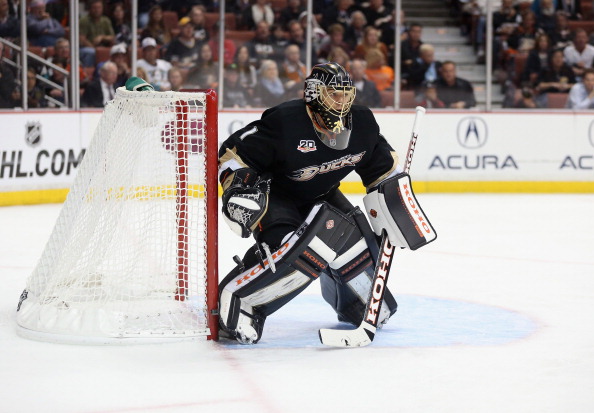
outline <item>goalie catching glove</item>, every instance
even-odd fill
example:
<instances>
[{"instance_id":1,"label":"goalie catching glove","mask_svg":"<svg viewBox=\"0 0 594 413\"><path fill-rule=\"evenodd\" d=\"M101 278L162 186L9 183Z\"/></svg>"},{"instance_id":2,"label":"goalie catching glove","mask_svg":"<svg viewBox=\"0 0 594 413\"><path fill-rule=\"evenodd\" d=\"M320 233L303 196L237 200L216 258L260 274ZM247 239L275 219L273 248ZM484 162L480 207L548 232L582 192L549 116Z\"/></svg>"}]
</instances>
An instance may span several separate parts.
<instances>
[{"instance_id":1,"label":"goalie catching glove","mask_svg":"<svg viewBox=\"0 0 594 413\"><path fill-rule=\"evenodd\" d=\"M259 178L255 171L250 168L241 168L233 172L227 177L223 181L222 209L224 220L234 232L244 238L249 237L267 211L268 201L268 196L270 188L270 180Z\"/></svg>"},{"instance_id":2,"label":"goalie catching glove","mask_svg":"<svg viewBox=\"0 0 594 413\"><path fill-rule=\"evenodd\" d=\"M380 183L377 188L365 196L363 200L371 225L375 233L379 236L385 230L392 245L415 250L434 240L437 236L434 229L421 208L413 192L410 177L407 173L401 173Z\"/></svg>"}]
</instances>

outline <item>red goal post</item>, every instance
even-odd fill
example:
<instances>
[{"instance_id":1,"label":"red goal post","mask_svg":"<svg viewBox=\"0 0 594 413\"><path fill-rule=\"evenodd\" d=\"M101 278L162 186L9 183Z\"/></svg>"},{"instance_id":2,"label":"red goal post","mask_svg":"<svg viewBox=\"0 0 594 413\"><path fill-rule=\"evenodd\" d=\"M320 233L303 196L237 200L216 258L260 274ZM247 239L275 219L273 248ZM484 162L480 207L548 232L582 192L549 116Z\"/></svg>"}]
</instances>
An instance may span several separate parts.
<instances>
[{"instance_id":1,"label":"red goal post","mask_svg":"<svg viewBox=\"0 0 594 413\"><path fill-rule=\"evenodd\" d=\"M217 254L218 188L218 117L217 98L215 90L172 92L134 92L119 88L115 99L106 106L59 217L37 266L28 279L17 309L18 333L26 337L50 341L99 344L166 341L199 338L218 339L218 258Z\"/></svg>"}]
</instances>

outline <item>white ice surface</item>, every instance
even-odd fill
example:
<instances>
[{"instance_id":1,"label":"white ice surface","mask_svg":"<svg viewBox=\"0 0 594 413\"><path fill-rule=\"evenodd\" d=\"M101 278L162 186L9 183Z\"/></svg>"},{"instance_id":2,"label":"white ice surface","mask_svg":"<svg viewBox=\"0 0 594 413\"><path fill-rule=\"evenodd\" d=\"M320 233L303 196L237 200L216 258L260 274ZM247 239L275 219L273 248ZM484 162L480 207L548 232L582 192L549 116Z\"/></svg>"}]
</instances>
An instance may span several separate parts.
<instances>
[{"instance_id":1,"label":"white ice surface","mask_svg":"<svg viewBox=\"0 0 594 413\"><path fill-rule=\"evenodd\" d=\"M594 195L481 195L421 194L419 200L438 232L438 240L417 252L399 251L388 284L400 303L399 311L370 347L355 349L329 349L318 343L317 328L338 326L331 309L322 301L317 283L269 319L261 343L250 347L208 342L106 347L63 345L25 340L15 334L14 312L25 281L37 261L59 212L60 205L0 207L0 412L260 412L264 413L381 411L386 412L540 412L593 412L594 408ZM222 277L232 266L232 255L241 255L250 244L223 228L220 237ZM360 196L351 199L360 205Z\"/></svg>"}]
</instances>

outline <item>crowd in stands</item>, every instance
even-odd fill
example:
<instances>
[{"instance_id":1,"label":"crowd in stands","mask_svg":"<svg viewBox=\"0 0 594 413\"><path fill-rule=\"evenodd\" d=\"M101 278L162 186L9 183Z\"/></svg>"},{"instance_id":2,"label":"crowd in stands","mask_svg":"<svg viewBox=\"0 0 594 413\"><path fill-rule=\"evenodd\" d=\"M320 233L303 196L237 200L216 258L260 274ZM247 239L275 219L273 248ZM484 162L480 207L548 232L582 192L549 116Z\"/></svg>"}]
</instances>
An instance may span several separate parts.
<instances>
[{"instance_id":1,"label":"crowd in stands","mask_svg":"<svg viewBox=\"0 0 594 413\"><path fill-rule=\"evenodd\" d=\"M129 14L129 0L89 0L80 3L81 15L79 22L81 105L85 107L103 107L131 74L131 42L138 42L137 75L146 79L158 90L178 90L184 88L219 88L219 67L223 64L224 82L222 99L225 107L242 108L272 106L288 99L301 97L305 76L307 15L304 0L226 0L224 55L219 57L218 0L139 0L138 33L132 33ZM457 76L457 64L451 60L440 61L434 46L422 41L423 27L402 17L403 31L396 36L395 0L319 0L313 2L312 64L335 60L350 70L357 89L356 102L373 107L393 106L396 80L400 89L414 98L400 106L411 107L421 104L431 108L471 108L477 105L472 84ZM581 7L583 0L499 0L493 14L494 45L493 69L505 95L504 107L527 108L548 107L552 95L565 94L568 107L594 108L593 76L594 38L591 8ZM30 50L66 71L70 70L70 57L68 0L29 0L26 21ZM27 87L29 107L56 107L65 101L63 86L65 74L30 59ZM476 53L478 63L485 63L486 0L444 0ZM13 67L0 59L0 108L18 107L21 100L18 76ZM18 43L20 33L19 0L0 0L0 36ZM395 39L400 43L400 79L395 78ZM0 45L0 55L10 60L15 53Z\"/></svg>"},{"instance_id":2,"label":"crowd in stands","mask_svg":"<svg viewBox=\"0 0 594 413\"><path fill-rule=\"evenodd\" d=\"M500 0L492 3L493 41L493 71L504 95L503 107L516 108L559 108L594 109L594 91L589 79L594 60L594 3L590 0ZM452 14L459 19L461 30L475 50L478 63L485 63L486 35L486 0L452 0L450 4ZM583 97L578 103L577 95Z\"/></svg>"}]
</instances>

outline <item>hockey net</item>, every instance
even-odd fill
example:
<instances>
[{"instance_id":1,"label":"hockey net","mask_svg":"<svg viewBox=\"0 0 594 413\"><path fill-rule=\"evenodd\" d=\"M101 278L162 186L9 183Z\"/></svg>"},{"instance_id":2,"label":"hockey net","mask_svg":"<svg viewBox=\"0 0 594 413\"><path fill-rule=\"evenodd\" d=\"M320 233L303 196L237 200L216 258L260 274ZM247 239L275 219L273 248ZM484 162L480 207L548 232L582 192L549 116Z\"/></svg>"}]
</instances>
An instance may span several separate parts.
<instances>
[{"instance_id":1,"label":"hockey net","mask_svg":"<svg viewBox=\"0 0 594 413\"><path fill-rule=\"evenodd\" d=\"M201 337L217 338L217 195L217 105L215 92L132 92L120 87L114 100L107 105L47 245L22 294L17 313L19 333L27 337L52 341L102 343L180 339Z\"/></svg>"}]
</instances>

